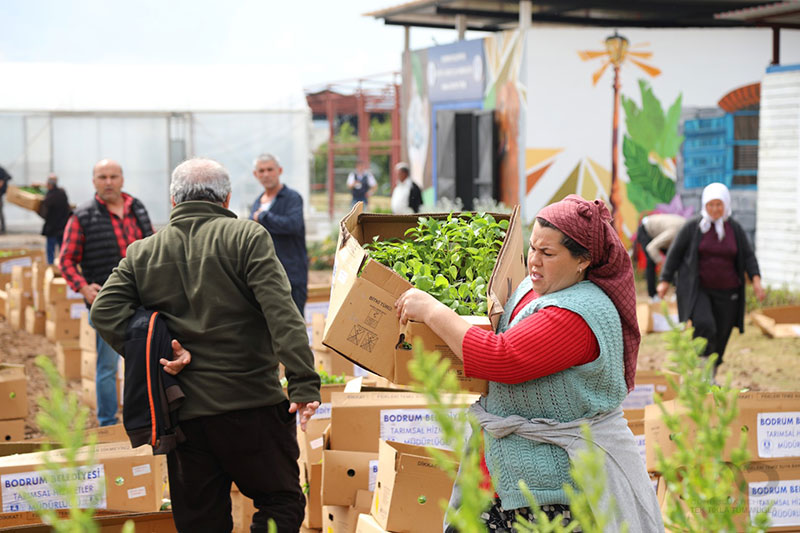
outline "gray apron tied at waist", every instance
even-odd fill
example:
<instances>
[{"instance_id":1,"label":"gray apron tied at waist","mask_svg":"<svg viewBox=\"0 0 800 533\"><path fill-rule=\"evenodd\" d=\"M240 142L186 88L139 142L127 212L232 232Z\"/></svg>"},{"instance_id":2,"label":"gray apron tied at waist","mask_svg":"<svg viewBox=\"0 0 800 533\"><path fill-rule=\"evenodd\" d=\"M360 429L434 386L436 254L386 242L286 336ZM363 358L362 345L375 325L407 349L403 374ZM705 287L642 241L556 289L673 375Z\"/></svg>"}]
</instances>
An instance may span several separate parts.
<instances>
[{"instance_id":1,"label":"gray apron tied at waist","mask_svg":"<svg viewBox=\"0 0 800 533\"><path fill-rule=\"evenodd\" d=\"M617 508L605 530L609 533L619 533L622 523L627 523L629 533L661 533L665 530L655 492L644 467L633 437L620 408L596 416L562 423L551 419L526 419L517 415L502 417L488 413L479 401L470 407L470 411L477 419L483 429L497 439L513 434L538 442L559 446L567 452L571 461L575 461L579 452L588 448L581 429L583 423L589 426L593 443L605 452L607 495L613 495ZM600 514L610 505L605 496L593 512Z\"/></svg>"}]
</instances>

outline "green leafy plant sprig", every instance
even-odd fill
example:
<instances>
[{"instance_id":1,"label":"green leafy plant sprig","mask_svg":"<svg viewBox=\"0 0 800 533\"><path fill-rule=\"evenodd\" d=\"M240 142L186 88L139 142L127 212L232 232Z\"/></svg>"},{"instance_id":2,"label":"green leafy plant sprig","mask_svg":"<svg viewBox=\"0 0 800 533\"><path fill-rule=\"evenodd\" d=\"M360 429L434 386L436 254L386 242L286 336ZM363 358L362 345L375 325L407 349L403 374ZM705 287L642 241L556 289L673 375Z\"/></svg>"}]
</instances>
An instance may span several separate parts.
<instances>
[{"instance_id":1,"label":"green leafy plant sprig","mask_svg":"<svg viewBox=\"0 0 800 533\"><path fill-rule=\"evenodd\" d=\"M745 531L752 533L766 531L769 523L768 512L763 511L752 517L745 516L743 529L737 529L736 515L745 514L747 485L742 473L750 459L747 447L747 432L733 426L738 414L738 391L730 387L731 377L727 376L724 386L713 384L713 369L717 354L701 358L707 342L702 338L693 338L693 328L672 324L672 329L664 335L670 350L668 369L682 377L680 383L669 374L665 377L678 394L676 403L684 409L683 413L667 410L658 396L655 402L660 405L663 419L670 433L670 440L675 444L675 451L668 456L657 448L658 468L667 484L668 492L664 517L667 530L689 533L715 531ZM728 461L723 460L723 453L730 440L738 444L731 449Z\"/></svg>"},{"instance_id":2,"label":"green leafy plant sprig","mask_svg":"<svg viewBox=\"0 0 800 533\"><path fill-rule=\"evenodd\" d=\"M430 217L419 217L417 226L408 229L405 233L407 240L380 240L377 235L372 242L365 244L371 258L390 268L407 279L417 288L430 294L460 315L472 315L485 316L488 312L486 288L508 228L508 220L497 221L492 215L486 213L466 214L451 214L442 220Z\"/></svg>"}]
</instances>

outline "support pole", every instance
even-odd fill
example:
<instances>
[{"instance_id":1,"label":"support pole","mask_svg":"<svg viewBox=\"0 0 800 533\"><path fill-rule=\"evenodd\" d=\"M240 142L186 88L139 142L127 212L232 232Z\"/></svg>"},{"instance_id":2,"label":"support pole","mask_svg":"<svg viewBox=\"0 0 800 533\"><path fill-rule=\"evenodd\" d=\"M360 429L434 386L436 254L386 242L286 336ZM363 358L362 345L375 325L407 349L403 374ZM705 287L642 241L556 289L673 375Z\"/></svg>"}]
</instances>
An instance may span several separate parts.
<instances>
[{"instance_id":1,"label":"support pole","mask_svg":"<svg viewBox=\"0 0 800 533\"><path fill-rule=\"evenodd\" d=\"M326 96L326 111L329 128L328 155L327 160L328 206L328 211L329 217L332 221L334 217L334 196L335 192L334 177L334 148L333 146L335 138L334 124L335 116L331 90L329 90Z\"/></svg>"},{"instance_id":2,"label":"support pole","mask_svg":"<svg viewBox=\"0 0 800 533\"><path fill-rule=\"evenodd\" d=\"M455 16L456 29L458 36L458 40L462 42L465 38L465 34L467 25L467 19L465 14L459 14Z\"/></svg>"},{"instance_id":3,"label":"support pole","mask_svg":"<svg viewBox=\"0 0 800 533\"><path fill-rule=\"evenodd\" d=\"M780 65L780 27L772 27L772 58L771 65Z\"/></svg>"}]
</instances>

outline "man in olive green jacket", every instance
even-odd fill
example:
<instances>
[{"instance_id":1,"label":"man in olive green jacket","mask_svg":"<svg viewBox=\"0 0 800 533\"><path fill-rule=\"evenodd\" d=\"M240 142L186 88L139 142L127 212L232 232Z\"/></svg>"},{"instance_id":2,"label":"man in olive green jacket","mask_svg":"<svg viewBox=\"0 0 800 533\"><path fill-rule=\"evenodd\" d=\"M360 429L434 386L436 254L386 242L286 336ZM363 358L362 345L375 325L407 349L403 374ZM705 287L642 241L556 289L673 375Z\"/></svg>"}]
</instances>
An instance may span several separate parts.
<instances>
[{"instance_id":1,"label":"man in olive green jacket","mask_svg":"<svg viewBox=\"0 0 800 533\"><path fill-rule=\"evenodd\" d=\"M231 531L231 480L256 504L253 527L265 531L269 517L275 520L279 532L298 531L303 518L305 501L299 482L295 412L303 428L319 404L320 379L314 369L305 324L292 300L288 279L276 255L269 233L255 221L239 220L227 209L230 199L230 181L227 171L216 161L196 158L180 164L173 173L170 191L173 207L169 224L151 237L133 243L91 306L91 318L99 334L124 357L124 335L130 319L138 307L159 311L173 337L173 353L160 360L166 372L177 375L186 398L179 412L180 427L188 439L167 455L174 520L179 531ZM278 379L278 362L285 364L290 402L285 397Z\"/></svg>"}]
</instances>

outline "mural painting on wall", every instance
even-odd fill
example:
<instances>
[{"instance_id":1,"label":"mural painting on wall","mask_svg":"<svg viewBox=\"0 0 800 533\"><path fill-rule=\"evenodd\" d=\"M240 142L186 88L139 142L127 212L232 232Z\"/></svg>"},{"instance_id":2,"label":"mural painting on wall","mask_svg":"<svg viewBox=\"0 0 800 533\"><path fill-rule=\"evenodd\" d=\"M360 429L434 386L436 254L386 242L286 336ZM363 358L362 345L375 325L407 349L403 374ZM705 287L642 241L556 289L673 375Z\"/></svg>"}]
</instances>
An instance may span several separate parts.
<instances>
[{"instance_id":1,"label":"mural painting on wall","mask_svg":"<svg viewBox=\"0 0 800 533\"><path fill-rule=\"evenodd\" d=\"M523 49L522 34L518 31L509 31L496 34L486 38L484 42L487 71L487 85L483 108L496 110L495 119L497 126L499 201L508 206L520 203L519 184L519 152L520 119L522 108L522 104L526 99L526 90L519 77Z\"/></svg>"},{"instance_id":2,"label":"mural painting on wall","mask_svg":"<svg viewBox=\"0 0 800 533\"><path fill-rule=\"evenodd\" d=\"M430 173L431 121L430 104L425 73L427 62L427 50L409 52L404 58L404 87L406 115L406 142L407 158L409 162L411 178L425 190L431 187Z\"/></svg>"},{"instance_id":3,"label":"mural painting on wall","mask_svg":"<svg viewBox=\"0 0 800 533\"><path fill-rule=\"evenodd\" d=\"M495 120L498 133L497 155L501 200L508 205L519 203L519 150L518 146L520 115L526 96L519 75L523 46L519 31L508 31L475 41L463 41L410 52L404 55L403 68L406 140L405 148L412 179L422 187L425 201L432 202L435 196L434 190L437 152L437 111L444 109L455 110L496 110Z\"/></svg>"},{"instance_id":4,"label":"mural painting on wall","mask_svg":"<svg viewBox=\"0 0 800 533\"><path fill-rule=\"evenodd\" d=\"M655 210L658 204L668 204L674 199L676 191L676 171L675 160L684 138L678 131L681 112L682 94L678 97L665 114L661 104L646 80L639 80L642 105L640 109L633 99L622 96L622 105L625 111L627 132L624 137L622 150L629 179L626 196L639 212L647 212Z\"/></svg>"},{"instance_id":5,"label":"mural painting on wall","mask_svg":"<svg viewBox=\"0 0 800 533\"><path fill-rule=\"evenodd\" d=\"M623 192L624 182L620 179L618 142L619 136L619 110L621 97L620 90L620 69L626 61L631 63L652 77L660 75L661 70L642 61L652 57L652 52L641 50L633 50L633 48L649 46L649 43L641 43L631 46L627 38L615 32L604 40L605 50L586 50L577 52L583 62L599 58L605 60L592 76L592 83L595 87L610 65L614 74L612 86L613 92L612 132L611 159L612 164L610 182L608 189L608 203L614 219L614 224L621 237L627 240L636 226L623 216L623 207L626 202L632 200ZM635 193L648 185L642 183L636 184L629 183L634 186L631 192ZM627 100L626 114L630 115L629 111L636 106L631 100ZM651 118L649 114L637 121L637 125L641 126ZM644 138L649 132L645 125L640 133ZM680 108L678 104L678 118L680 113ZM674 196L674 180L672 188ZM649 105L647 111L651 111Z\"/></svg>"}]
</instances>

